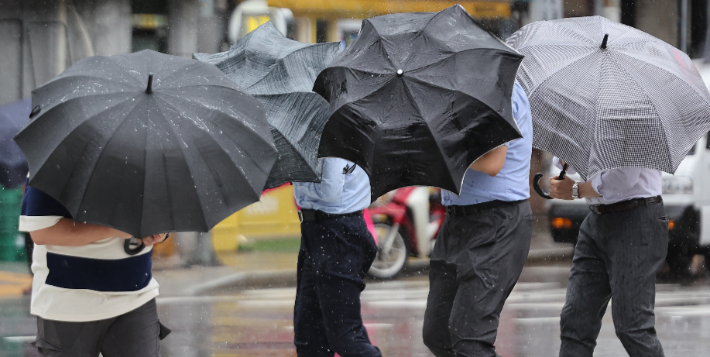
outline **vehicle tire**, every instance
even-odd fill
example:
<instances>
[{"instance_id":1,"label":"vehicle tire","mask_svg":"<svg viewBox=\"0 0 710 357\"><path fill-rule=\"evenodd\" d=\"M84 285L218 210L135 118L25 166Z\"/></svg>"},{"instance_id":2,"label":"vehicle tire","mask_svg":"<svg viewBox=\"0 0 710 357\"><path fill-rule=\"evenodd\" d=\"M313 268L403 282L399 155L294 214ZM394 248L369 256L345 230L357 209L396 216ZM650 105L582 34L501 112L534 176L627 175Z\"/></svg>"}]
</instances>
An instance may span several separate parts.
<instances>
[{"instance_id":1,"label":"vehicle tire","mask_svg":"<svg viewBox=\"0 0 710 357\"><path fill-rule=\"evenodd\" d=\"M669 247L666 259L669 269L667 277L673 281L681 282L681 283L691 279L692 275L690 269L690 265L692 260L693 254L685 247L671 244Z\"/></svg>"},{"instance_id":2,"label":"vehicle tire","mask_svg":"<svg viewBox=\"0 0 710 357\"><path fill-rule=\"evenodd\" d=\"M392 246L388 254L384 254L380 245L377 254L367 274L379 279L391 279L397 276L405 266L409 253L408 244L398 230L395 234ZM382 243L384 239L390 232L393 228L389 223L376 223L375 228L378 238L378 242Z\"/></svg>"}]
</instances>

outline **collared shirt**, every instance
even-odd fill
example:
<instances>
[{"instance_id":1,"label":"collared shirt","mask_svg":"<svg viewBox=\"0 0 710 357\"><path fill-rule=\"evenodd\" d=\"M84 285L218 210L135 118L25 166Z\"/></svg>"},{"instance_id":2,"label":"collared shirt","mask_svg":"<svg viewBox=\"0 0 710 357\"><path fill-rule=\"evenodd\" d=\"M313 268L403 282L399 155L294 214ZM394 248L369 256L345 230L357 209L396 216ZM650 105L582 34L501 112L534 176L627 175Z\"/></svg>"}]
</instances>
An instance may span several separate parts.
<instances>
[{"instance_id":1,"label":"collared shirt","mask_svg":"<svg viewBox=\"0 0 710 357\"><path fill-rule=\"evenodd\" d=\"M529 177L533 135L531 111L528 99L522 87L516 80L512 96L512 103L513 115L523 137L508 143L508 148L504 166L498 174L492 177L487 174L469 168L466 173L462 184L460 196L442 189L442 204L447 205L469 205L496 200L505 201L517 201L529 198Z\"/></svg>"},{"instance_id":2,"label":"collared shirt","mask_svg":"<svg viewBox=\"0 0 710 357\"><path fill-rule=\"evenodd\" d=\"M603 197L584 198L589 205L603 204L610 204L636 198L646 198L661 195L662 191L662 174L659 170L644 168L627 167L618 169L606 170L601 172L591 178L592 188ZM561 169L562 167L558 158L554 156L552 164ZM576 171L572 166L568 166L567 173L575 175Z\"/></svg>"},{"instance_id":3,"label":"collared shirt","mask_svg":"<svg viewBox=\"0 0 710 357\"><path fill-rule=\"evenodd\" d=\"M350 174L343 173L346 167L351 168L355 163L339 158L324 158L323 169L321 183L301 182L294 182L294 195L297 203L301 208L319 210L331 214L345 214L365 209L371 204L371 192L369 178L365 171L358 165Z\"/></svg>"},{"instance_id":4,"label":"collared shirt","mask_svg":"<svg viewBox=\"0 0 710 357\"><path fill-rule=\"evenodd\" d=\"M107 319L127 313L141 306L157 296L159 292L159 286L156 280L152 278L151 271L152 264L151 257L152 248L147 247L134 256L127 255L123 249L125 238L108 238L84 245L76 246L34 245L32 269L34 274L32 287L31 314L50 320L73 322L93 321ZM56 200L43 192L28 185L23 199L19 227L20 231L31 232L51 227L64 218L72 219L71 214Z\"/></svg>"}]
</instances>

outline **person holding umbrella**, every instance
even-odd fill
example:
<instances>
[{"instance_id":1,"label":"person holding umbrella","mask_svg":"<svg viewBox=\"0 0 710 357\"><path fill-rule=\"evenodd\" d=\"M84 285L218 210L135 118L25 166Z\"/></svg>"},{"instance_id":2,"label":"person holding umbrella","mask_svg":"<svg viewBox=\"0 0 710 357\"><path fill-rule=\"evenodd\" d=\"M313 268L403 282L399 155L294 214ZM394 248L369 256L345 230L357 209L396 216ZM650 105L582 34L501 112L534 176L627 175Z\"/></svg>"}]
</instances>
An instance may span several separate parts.
<instances>
[{"instance_id":1,"label":"person holding umbrella","mask_svg":"<svg viewBox=\"0 0 710 357\"><path fill-rule=\"evenodd\" d=\"M362 168L346 160L337 158L324 158L322 179L320 183L294 183L294 193L300 212L302 238L297 267L298 283L294 311L294 342L299 357L331 357L336 353L343 357L382 357L379 349L371 344L361 316L360 294L365 288L364 277L376 255L377 247L363 219L363 210L369 206L371 191L368 176Z\"/></svg>"},{"instance_id":2,"label":"person holding umbrella","mask_svg":"<svg viewBox=\"0 0 710 357\"><path fill-rule=\"evenodd\" d=\"M616 334L631 357L662 357L664 353L654 327L655 274L665 258L668 247L668 221L661 198L662 188L661 170L673 174L696 141L710 129L710 94L689 57L674 47L637 29L596 16L536 22L521 28L508 39L509 44L525 55L518 77L530 100L534 122L534 146L564 160L554 160L563 171L550 180L550 197L568 200L583 198L590 204L591 211L580 227L567 289L566 301L561 314L561 357L592 357L603 317L610 300ZM578 172L583 182L576 182L565 176L567 171ZM539 173L534 182L537 192L546 197L537 184Z\"/></svg>"},{"instance_id":3,"label":"person holding umbrella","mask_svg":"<svg viewBox=\"0 0 710 357\"><path fill-rule=\"evenodd\" d=\"M590 206L591 211L580 228L567 290L567 299L561 315L561 333L562 341L560 356L591 356L606 308L610 298L614 296L612 313L618 336L631 356L664 356L663 350L654 328L655 274L665 259L668 243L668 221L660 195L662 190L661 171L644 168L623 168L603 171L585 182L576 182L568 177L560 180L559 176L550 178L550 197L567 200L584 198ZM555 164L562 169L564 162L555 157ZM568 166L567 173L576 173L573 167Z\"/></svg>"},{"instance_id":4,"label":"person holding umbrella","mask_svg":"<svg viewBox=\"0 0 710 357\"><path fill-rule=\"evenodd\" d=\"M20 227L31 234L36 243L31 313L38 316L38 335L36 344L42 354L49 356L159 356L159 339L169 332L158 324L154 298L158 295L158 285L151 275L151 245L166 239L164 232L207 231L228 216L258 200L277 155L267 120L258 100L245 93L216 67L206 63L147 50L131 54L85 58L32 93L32 109L29 122L14 139L29 162L29 187L24 198Z\"/></svg>"},{"instance_id":5,"label":"person holding umbrella","mask_svg":"<svg viewBox=\"0 0 710 357\"><path fill-rule=\"evenodd\" d=\"M532 149L532 121L528 100L522 88L516 81L512 96L512 111L523 137L491 151L473 163L467 172L459 195L442 190L442 203L447 206L447 214L431 256L430 276L430 288L424 320L423 334L424 342L437 357L472 356L496 356L494 344L502 308L520 275L528 254L532 232L532 213L529 201L529 174Z\"/></svg>"},{"instance_id":6,"label":"person holding umbrella","mask_svg":"<svg viewBox=\"0 0 710 357\"><path fill-rule=\"evenodd\" d=\"M38 333L35 345L42 356L98 356L100 352L105 356L159 356L159 340L165 337L170 331L159 323L155 298L158 294L158 283L151 276L151 248L145 248L131 256L124 249L124 244L133 236L119 230L96 224L76 222L62 204L40 190L28 185L23 199L19 230L29 232L35 245L32 269L34 274L31 313L37 316ZM167 234L158 234L142 238L141 243L146 247L162 242Z\"/></svg>"}]
</instances>

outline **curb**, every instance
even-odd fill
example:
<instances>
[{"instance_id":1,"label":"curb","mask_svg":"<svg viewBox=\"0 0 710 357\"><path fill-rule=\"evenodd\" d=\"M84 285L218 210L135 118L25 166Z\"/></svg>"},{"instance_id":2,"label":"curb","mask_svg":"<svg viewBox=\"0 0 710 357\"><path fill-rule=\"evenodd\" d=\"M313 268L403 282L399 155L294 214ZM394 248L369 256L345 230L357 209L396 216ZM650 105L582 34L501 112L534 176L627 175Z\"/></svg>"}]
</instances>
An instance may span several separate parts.
<instances>
[{"instance_id":1,"label":"curb","mask_svg":"<svg viewBox=\"0 0 710 357\"><path fill-rule=\"evenodd\" d=\"M199 295L216 292L222 293L237 292L249 288L259 288L296 286L297 276L295 268L286 270L271 270L247 272L240 272L232 274L196 285L186 290L187 295ZM567 247L565 248L537 249L530 251L526 262L526 266L533 265L538 265L546 263L571 260L573 255L574 247ZM408 263L408 269L421 269L428 268L429 264L429 259L411 259Z\"/></svg>"}]
</instances>

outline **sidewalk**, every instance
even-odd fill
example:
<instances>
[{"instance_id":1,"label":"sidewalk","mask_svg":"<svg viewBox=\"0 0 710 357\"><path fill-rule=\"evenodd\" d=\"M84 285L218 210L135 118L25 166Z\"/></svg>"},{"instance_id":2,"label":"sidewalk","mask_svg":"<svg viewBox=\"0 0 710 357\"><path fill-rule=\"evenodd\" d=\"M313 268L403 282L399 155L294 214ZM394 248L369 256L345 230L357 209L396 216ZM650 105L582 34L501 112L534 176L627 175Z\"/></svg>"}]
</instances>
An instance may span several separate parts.
<instances>
[{"instance_id":1,"label":"sidewalk","mask_svg":"<svg viewBox=\"0 0 710 357\"><path fill-rule=\"evenodd\" d=\"M154 259L153 275L161 286L160 291L162 297L177 296L191 296L216 293L226 294L250 288L294 286L296 282L297 248L283 252L269 252L259 251L226 253L218 255L221 266L196 266L184 267L178 258L168 258ZM539 220L535 224L527 266L549 265L557 261L571 260L573 250L572 245L553 243L546 226L546 222ZM31 278L26 263L0 263L0 297L16 297L22 295L22 290L30 286ZM414 270L428 267L428 259L410 259L409 264Z\"/></svg>"}]
</instances>

